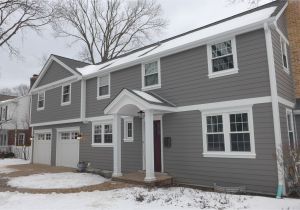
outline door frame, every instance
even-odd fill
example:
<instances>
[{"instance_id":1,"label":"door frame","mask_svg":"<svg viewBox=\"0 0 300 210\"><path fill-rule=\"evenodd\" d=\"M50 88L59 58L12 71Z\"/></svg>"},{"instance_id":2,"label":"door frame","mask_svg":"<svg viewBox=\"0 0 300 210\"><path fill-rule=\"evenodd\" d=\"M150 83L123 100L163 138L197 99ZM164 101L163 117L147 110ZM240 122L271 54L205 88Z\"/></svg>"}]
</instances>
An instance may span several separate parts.
<instances>
[{"instance_id":1,"label":"door frame","mask_svg":"<svg viewBox=\"0 0 300 210\"><path fill-rule=\"evenodd\" d=\"M164 173L164 158L163 153L164 155L163 148L163 125L162 114L158 114L160 115L154 115L153 118L153 124L155 120L156 121L160 121L161 137L161 173ZM146 161L145 160L145 120L143 117L142 122L142 134L143 150L143 170L145 170ZM153 138L153 142L154 144L154 140Z\"/></svg>"}]
</instances>

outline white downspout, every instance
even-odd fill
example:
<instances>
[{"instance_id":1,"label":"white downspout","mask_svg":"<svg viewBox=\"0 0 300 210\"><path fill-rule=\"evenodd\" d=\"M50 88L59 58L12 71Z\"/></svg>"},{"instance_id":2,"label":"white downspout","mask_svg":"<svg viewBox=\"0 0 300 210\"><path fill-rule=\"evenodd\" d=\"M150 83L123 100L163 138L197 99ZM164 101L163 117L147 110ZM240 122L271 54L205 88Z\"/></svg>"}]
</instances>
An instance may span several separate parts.
<instances>
[{"instance_id":1,"label":"white downspout","mask_svg":"<svg viewBox=\"0 0 300 210\"><path fill-rule=\"evenodd\" d=\"M281 128L280 124L279 105L278 95L277 88L276 74L273 47L271 30L269 24L271 23L265 23L264 26L266 40L267 54L268 60L269 76L271 93L272 107L273 116L274 130L275 140L276 154L277 162L278 180L278 184L276 196L277 198L281 198L285 193L285 182L284 175L283 154L282 147Z\"/></svg>"}]
</instances>

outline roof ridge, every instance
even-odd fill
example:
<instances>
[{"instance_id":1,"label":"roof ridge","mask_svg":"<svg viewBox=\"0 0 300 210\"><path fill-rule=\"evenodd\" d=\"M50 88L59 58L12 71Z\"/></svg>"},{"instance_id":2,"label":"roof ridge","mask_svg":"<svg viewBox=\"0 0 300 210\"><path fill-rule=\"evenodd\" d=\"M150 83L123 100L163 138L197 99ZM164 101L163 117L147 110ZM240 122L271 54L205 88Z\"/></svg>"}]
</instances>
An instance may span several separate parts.
<instances>
[{"instance_id":1,"label":"roof ridge","mask_svg":"<svg viewBox=\"0 0 300 210\"><path fill-rule=\"evenodd\" d=\"M214 22L208 24L191 30L185 32L159 41L153 43L139 48L133 50L129 52L123 54L116 57L103 62L96 63L95 65L103 64L104 63L123 57L148 48L155 46L186 35L189 34L199 31L212 26L215 25L231 20L238 17L252 13L272 6L280 6L281 3L283 7L287 0L275 0L273 1L268 3L257 7L228 17ZM273 17L278 12L276 9L272 15Z\"/></svg>"},{"instance_id":2,"label":"roof ridge","mask_svg":"<svg viewBox=\"0 0 300 210\"><path fill-rule=\"evenodd\" d=\"M91 63L88 63L80 60L76 60L76 59L63 56L55 54L50 54L56 57L60 57L66 59L68 59L74 61L79 62L89 65L91 65Z\"/></svg>"}]
</instances>

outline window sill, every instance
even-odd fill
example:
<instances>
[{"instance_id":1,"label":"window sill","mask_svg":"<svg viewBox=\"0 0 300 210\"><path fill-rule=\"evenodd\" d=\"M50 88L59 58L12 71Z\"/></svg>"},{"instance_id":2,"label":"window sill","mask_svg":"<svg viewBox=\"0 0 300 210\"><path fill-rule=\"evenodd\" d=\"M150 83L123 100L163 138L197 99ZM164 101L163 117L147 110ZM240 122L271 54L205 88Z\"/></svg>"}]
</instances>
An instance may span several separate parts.
<instances>
[{"instance_id":1,"label":"window sill","mask_svg":"<svg viewBox=\"0 0 300 210\"><path fill-rule=\"evenodd\" d=\"M37 108L37 111L41 111L44 110L44 106L43 108Z\"/></svg>"},{"instance_id":2,"label":"window sill","mask_svg":"<svg viewBox=\"0 0 300 210\"><path fill-rule=\"evenodd\" d=\"M254 153L236 153L230 152L232 153L218 152L205 152L207 153L203 153L203 157L207 157L220 158L241 158L250 159L254 159L256 158L256 154Z\"/></svg>"},{"instance_id":3,"label":"window sill","mask_svg":"<svg viewBox=\"0 0 300 210\"><path fill-rule=\"evenodd\" d=\"M144 87L142 87L142 91L147 91L161 88L161 84L157 84L157 85L148 86Z\"/></svg>"},{"instance_id":4,"label":"window sill","mask_svg":"<svg viewBox=\"0 0 300 210\"><path fill-rule=\"evenodd\" d=\"M110 95L106 95L102 96L97 96L97 100L101 100L110 98Z\"/></svg>"},{"instance_id":5,"label":"window sill","mask_svg":"<svg viewBox=\"0 0 300 210\"><path fill-rule=\"evenodd\" d=\"M132 139L134 138L126 138L122 140L127 143L135 141Z\"/></svg>"},{"instance_id":6,"label":"window sill","mask_svg":"<svg viewBox=\"0 0 300 210\"><path fill-rule=\"evenodd\" d=\"M283 66L283 71L289 75L290 73L289 69Z\"/></svg>"},{"instance_id":7,"label":"window sill","mask_svg":"<svg viewBox=\"0 0 300 210\"><path fill-rule=\"evenodd\" d=\"M62 105L60 106L66 106L71 104L71 102L65 102L60 104Z\"/></svg>"},{"instance_id":8,"label":"window sill","mask_svg":"<svg viewBox=\"0 0 300 210\"><path fill-rule=\"evenodd\" d=\"M108 144L96 144L94 143L90 145L93 147L113 147L114 145L110 143L111 144L106 143Z\"/></svg>"},{"instance_id":9,"label":"window sill","mask_svg":"<svg viewBox=\"0 0 300 210\"><path fill-rule=\"evenodd\" d=\"M224 70L220 72L212 73L211 73L208 75L209 79L214 78L225 76L234 74L238 73L239 70L237 69L231 69L229 70Z\"/></svg>"}]
</instances>

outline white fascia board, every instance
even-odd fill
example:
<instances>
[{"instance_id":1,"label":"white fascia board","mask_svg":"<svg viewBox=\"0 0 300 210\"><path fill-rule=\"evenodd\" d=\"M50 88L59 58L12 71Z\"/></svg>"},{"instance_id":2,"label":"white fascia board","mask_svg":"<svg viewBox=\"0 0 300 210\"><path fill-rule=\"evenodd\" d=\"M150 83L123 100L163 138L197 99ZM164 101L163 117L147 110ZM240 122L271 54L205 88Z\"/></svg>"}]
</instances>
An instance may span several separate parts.
<instances>
[{"instance_id":1,"label":"white fascia board","mask_svg":"<svg viewBox=\"0 0 300 210\"><path fill-rule=\"evenodd\" d=\"M41 134L48 133L52 133L52 129L37 129L36 131L35 129L33 133L36 134Z\"/></svg>"},{"instance_id":2,"label":"white fascia board","mask_svg":"<svg viewBox=\"0 0 300 210\"><path fill-rule=\"evenodd\" d=\"M67 70L71 72L71 73L75 75L68 78L74 77L78 78L78 79L82 77L81 75L66 65L61 61L54 56L52 54L49 59L47 61L40 73L37 80L36 80L31 89L29 93L30 94L38 89L36 87L39 83L41 79L42 79L44 75L47 71L52 62L54 61L56 62ZM58 81L52 83L50 83L46 85L39 87L42 88L46 88L46 86L48 86L55 85ZM62 80L58 80L60 81Z\"/></svg>"},{"instance_id":3,"label":"white fascia board","mask_svg":"<svg viewBox=\"0 0 300 210\"><path fill-rule=\"evenodd\" d=\"M30 124L31 127L44 126L50 125L63 124L69 123L82 122L82 119L81 118L78 118L74 119L67 120L53 121L40 123L36 123Z\"/></svg>"},{"instance_id":4,"label":"white fascia board","mask_svg":"<svg viewBox=\"0 0 300 210\"><path fill-rule=\"evenodd\" d=\"M89 79L105 73L121 70L129 67L153 60L170 55L197 47L204 45L216 39L218 39L226 37L233 37L239 34L241 34L256 30L256 29L263 28L265 23L271 21L269 20L273 20L273 18L269 18L269 19L257 22L257 23L252 24L241 27L240 28L224 32L211 37L199 40L180 46L158 53L140 58L130 62L116 66L113 67L109 67L104 70L88 75L83 76L83 79Z\"/></svg>"},{"instance_id":5,"label":"white fascia board","mask_svg":"<svg viewBox=\"0 0 300 210\"><path fill-rule=\"evenodd\" d=\"M279 103L280 103L288 107L293 108L295 107L295 103L288 100L279 96L278 95L278 99Z\"/></svg>"},{"instance_id":6,"label":"white fascia board","mask_svg":"<svg viewBox=\"0 0 300 210\"><path fill-rule=\"evenodd\" d=\"M73 132L71 131L76 132L80 132L80 127L78 126L74 127L70 127L56 128L56 131L59 132Z\"/></svg>"}]
</instances>

